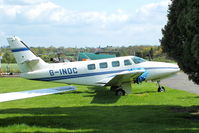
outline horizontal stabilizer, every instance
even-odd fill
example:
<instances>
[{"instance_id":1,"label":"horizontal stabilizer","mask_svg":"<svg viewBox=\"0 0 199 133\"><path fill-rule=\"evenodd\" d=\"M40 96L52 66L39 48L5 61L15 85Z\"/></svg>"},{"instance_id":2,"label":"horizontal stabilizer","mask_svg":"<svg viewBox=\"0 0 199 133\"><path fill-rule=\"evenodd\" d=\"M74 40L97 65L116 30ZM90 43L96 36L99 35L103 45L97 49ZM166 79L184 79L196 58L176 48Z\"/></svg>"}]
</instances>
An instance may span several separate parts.
<instances>
[{"instance_id":1,"label":"horizontal stabilizer","mask_svg":"<svg viewBox=\"0 0 199 133\"><path fill-rule=\"evenodd\" d=\"M13 100L22 99L34 97L46 95L60 93L68 91L72 91L76 89L72 86L65 86L63 87L52 88L44 89L33 90L27 91L16 92L6 93L0 94L0 102L12 101Z\"/></svg>"},{"instance_id":2,"label":"horizontal stabilizer","mask_svg":"<svg viewBox=\"0 0 199 133\"><path fill-rule=\"evenodd\" d=\"M27 60L23 62L22 63L22 64L26 63L31 65L36 64L40 61L39 60L37 57L37 59Z\"/></svg>"}]
</instances>

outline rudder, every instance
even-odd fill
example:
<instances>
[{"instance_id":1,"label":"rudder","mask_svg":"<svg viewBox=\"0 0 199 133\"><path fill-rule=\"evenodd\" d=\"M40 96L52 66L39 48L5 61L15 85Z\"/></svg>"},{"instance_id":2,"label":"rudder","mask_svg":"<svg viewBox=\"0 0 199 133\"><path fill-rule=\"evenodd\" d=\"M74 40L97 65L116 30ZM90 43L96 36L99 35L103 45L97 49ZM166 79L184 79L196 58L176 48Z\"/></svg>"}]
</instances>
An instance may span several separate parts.
<instances>
[{"instance_id":1,"label":"rudder","mask_svg":"<svg viewBox=\"0 0 199 133\"><path fill-rule=\"evenodd\" d=\"M29 72L45 68L48 64L45 62L39 57L34 54L30 49L30 48L27 47L26 44L17 37L9 37L11 38L7 38L9 44L12 52L13 52L15 58L21 72L23 73L25 72Z\"/></svg>"}]
</instances>

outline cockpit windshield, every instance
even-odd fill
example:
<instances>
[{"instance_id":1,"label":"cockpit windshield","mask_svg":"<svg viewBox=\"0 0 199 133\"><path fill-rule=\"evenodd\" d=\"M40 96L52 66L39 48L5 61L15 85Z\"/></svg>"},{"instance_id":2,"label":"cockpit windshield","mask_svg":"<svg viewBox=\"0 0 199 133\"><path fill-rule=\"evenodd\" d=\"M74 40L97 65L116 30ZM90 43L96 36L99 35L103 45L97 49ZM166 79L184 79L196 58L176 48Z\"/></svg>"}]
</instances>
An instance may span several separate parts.
<instances>
[{"instance_id":1,"label":"cockpit windshield","mask_svg":"<svg viewBox=\"0 0 199 133\"><path fill-rule=\"evenodd\" d=\"M135 56L132 58L132 61L136 64L137 64L147 61L145 59Z\"/></svg>"}]
</instances>

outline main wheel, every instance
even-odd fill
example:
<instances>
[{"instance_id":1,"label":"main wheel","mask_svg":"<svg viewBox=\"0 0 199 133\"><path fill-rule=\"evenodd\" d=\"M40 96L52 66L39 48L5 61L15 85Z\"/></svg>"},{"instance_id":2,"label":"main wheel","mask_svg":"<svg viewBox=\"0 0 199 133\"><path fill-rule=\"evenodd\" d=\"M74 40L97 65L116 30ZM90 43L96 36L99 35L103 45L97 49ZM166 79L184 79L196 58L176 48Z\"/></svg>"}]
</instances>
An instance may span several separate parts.
<instances>
[{"instance_id":1,"label":"main wheel","mask_svg":"<svg viewBox=\"0 0 199 133\"><path fill-rule=\"evenodd\" d=\"M125 91L123 89L120 89L116 90L116 94L115 92L116 96L124 96L125 95Z\"/></svg>"},{"instance_id":2,"label":"main wheel","mask_svg":"<svg viewBox=\"0 0 199 133\"><path fill-rule=\"evenodd\" d=\"M162 86L158 88L158 92L165 92L165 88Z\"/></svg>"}]
</instances>

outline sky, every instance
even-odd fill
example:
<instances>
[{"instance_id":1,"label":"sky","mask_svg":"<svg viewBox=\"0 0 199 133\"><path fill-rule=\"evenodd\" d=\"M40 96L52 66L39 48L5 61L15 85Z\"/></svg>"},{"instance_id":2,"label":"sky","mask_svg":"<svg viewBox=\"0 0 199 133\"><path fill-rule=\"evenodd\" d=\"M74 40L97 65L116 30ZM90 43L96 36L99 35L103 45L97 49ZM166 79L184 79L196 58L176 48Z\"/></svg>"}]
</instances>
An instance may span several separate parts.
<instances>
[{"instance_id":1,"label":"sky","mask_svg":"<svg viewBox=\"0 0 199 133\"><path fill-rule=\"evenodd\" d=\"M67 47L96 47L115 46L150 45L160 45L159 40L162 37L161 30L167 22L167 15L168 5L171 3L170 0L80 0L10 0L0 0L0 46L8 45L6 39L6 38L12 36L17 36L29 45L34 47L41 46L47 47L52 46L58 47L62 46Z\"/></svg>"}]
</instances>

